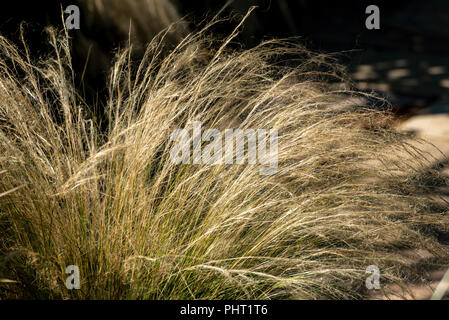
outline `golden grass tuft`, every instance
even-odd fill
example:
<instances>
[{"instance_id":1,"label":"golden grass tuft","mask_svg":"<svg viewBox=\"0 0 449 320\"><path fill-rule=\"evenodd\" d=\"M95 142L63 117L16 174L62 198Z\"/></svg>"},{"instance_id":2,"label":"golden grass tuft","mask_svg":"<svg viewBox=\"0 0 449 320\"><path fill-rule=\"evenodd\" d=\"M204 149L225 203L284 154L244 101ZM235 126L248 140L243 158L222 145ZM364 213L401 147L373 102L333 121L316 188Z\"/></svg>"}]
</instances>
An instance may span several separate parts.
<instances>
[{"instance_id":1,"label":"golden grass tuft","mask_svg":"<svg viewBox=\"0 0 449 320\"><path fill-rule=\"evenodd\" d=\"M230 48L236 32L224 39L210 38L206 30L190 34L167 56L162 57L163 35L151 41L140 64L132 65L129 48L120 53L110 73L109 96L105 111L109 126L106 132L101 132L90 118L89 109L75 93L67 37L49 33L55 52L43 62L35 63L4 38L0 38L0 224L2 235L0 246L0 278L11 279L19 284L0 284L0 298L108 299L276 299L361 298L365 296L366 266L376 265L381 269L381 283L404 281L414 273L400 253L402 249L426 249L437 257L448 257L448 249L439 243L435 231L448 232L447 207L441 206L425 192L433 187L429 181L442 181L437 171L431 168L434 158L408 143L408 138L388 128L389 114L366 105L346 103L349 98L370 101L375 99L349 90L340 69L330 57L309 52L294 42L271 40L245 51ZM279 169L275 175L261 176L257 165L175 165L169 161L171 132L197 120L212 128L271 128L279 130ZM79 265L81 272L81 289L70 291L65 287L67 265Z\"/></svg>"}]
</instances>

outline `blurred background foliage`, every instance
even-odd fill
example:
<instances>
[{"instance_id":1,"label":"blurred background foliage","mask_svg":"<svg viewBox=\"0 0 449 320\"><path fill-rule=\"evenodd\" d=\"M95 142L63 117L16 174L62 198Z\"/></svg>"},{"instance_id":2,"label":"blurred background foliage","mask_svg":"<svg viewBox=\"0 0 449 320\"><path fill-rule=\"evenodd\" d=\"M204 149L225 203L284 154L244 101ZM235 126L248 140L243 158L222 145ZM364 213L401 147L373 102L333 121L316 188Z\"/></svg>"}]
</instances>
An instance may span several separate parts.
<instances>
[{"instance_id":1,"label":"blurred background foliage","mask_svg":"<svg viewBox=\"0 0 449 320\"><path fill-rule=\"evenodd\" d=\"M80 88L86 98L101 101L105 88L105 77L114 55L115 49L127 43L129 37L135 48L135 59L139 58L145 45L159 32L172 23L184 17L185 23L180 23L167 37L167 43L175 44L188 32L197 29L227 5L222 14L223 18L234 13L244 15L251 6L258 7L246 22L237 41L244 47L252 47L264 39L296 37L309 48L321 52L339 53L338 58L347 68L360 90L374 90L388 97L398 113L412 113L430 104L445 104L449 98L449 3L445 0L409 0L385 1L347 0L341 1L317 0L241 0L230 1L216 0L183 1L179 0L79 0L55 1L12 1L0 13L0 31L2 35L19 42L19 24L25 20L26 42L30 47L33 56L45 53L48 49L45 45L43 27L50 25L62 27L61 10L71 4L77 4L81 10L81 29L69 31L73 41L73 62ZM367 30L365 26L366 6L375 4L380 8L381 30ZM224 23L217 26L214 32L224 34L231 32L236 24Z\"/></svg>"}]
</instances>

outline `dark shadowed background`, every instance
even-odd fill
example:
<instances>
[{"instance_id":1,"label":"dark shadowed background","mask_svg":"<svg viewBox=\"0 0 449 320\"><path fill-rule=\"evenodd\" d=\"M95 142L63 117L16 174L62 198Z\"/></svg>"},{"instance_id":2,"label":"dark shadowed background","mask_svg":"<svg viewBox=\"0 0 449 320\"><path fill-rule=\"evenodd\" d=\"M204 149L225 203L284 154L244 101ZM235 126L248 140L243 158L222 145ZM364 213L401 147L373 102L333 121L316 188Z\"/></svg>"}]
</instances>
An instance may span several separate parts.
<instances>
[{"instance_id":1,"label":"dark shadowed background","mask_svg":"<svg viewBox=\"0 0 449 320\"><path fill-rule=\"evenodd\" d=\"M310 49L325 52L340 52L339 59L348 69L360 90L375 90L388 97L399 114L412 114L435 103L446 108L449 96L449 0L410 1L376 1L354 0L337 1L317 0L237 0L230 3L223 11L223 17L234 13L245 14L251 6L259 6L246 22L238 39L245 47L251 47L263 40L275 37L296 37ZM19 24L25 20L26 42L31 47L33 55L42 54L47 51L43 29L46 25L62 26L61 10L71 4L77 4L81 10L81 30L70 30L73 41L74 66L84 95L88 98L98 99L104 89L104 80L114 54L114 49L127 42L129 34L136 49L137 59L145 44L164 28L183 17L188 23L178 25L175 31L169 34L168 41L174 44L187 32L198 28L217 13L228 1L222 0L181 1L177 0L108 0L24 1L19 0L3 5L0 15L0 33L17 42L19 38ZM367 16L365 9L370 3L380 7L380 30L367 30L365 23ZM236 24L220 24L214 32L228 34ZM130 22L133 27L130 34L129 29Z\"/></svg>"}]
</instances>

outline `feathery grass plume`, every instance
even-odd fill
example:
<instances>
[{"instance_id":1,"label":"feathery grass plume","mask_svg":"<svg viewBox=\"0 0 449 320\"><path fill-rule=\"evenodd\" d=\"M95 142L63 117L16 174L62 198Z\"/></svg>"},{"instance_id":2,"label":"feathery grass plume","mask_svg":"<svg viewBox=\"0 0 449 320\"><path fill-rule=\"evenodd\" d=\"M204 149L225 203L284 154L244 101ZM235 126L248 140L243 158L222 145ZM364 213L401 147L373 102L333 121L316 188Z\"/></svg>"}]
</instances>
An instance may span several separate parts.
<instances>
[{"instance_id":1,"label":"feathery grass plume","mask_svg":"<svg viewBox=\"0 0 449 320\"><path fill-rule=\"evenodd\" d=\"M70 33L73 38L72 53L74 69L79 70L77 81L78 89L89 103L99 101L99 105L103 104L106 92L104 84L107 78L107 71L111 68L114 57L114 50L118 47L131 43L133 47L133 59L140 59L145 51L146 44L161 32L167 32L163 41L172 46L177 44L188 31L187 24L182 20L175 4L170 0L78 0L72 4L78 4L82 13L81 20L82 24L80 29Z\"/></svg>"},{"instance_id":2,"label":"feathery grass plume","mask_svg":"<svg viewBox=\"0 0 449 320\"><path fill-rule=\"evenodd\" d=\"M163 35L150 43L139 66L130 65L130 48L119 55L110 73L109 98L105 115L110 125L106 132L100 132L89 118L88 109L74 91L67 37L49 32L54 54L38 63L0 37L0 213L1 243L0 278L14 280L17 284L0 285L0 297L83 299L272 299L363 298L365 294L366 266L377 265L381 271L381 284L391 281L399 283L409 276L419 277L399 253L401 249L427 249L437 257L448 257L448 249L438 242L435 231L447 232L447 208L426 195L426 190L433 187L428 181L443 181L431 167L433 158L408 142L406 137L388 128L389 114L366 105L348 103L365 97L348 89L340 69L330 57L312 53L292 41L271 40L245 51L230 48L237 31L224 39L209 37L207 27L203 31L189 34L168 56L162 57ZM173 164L170 158L172 130L188 127L194 121L201 121L205 128L277 129L279 133L278 170L274 175L260 175L259 165L237 165ZM81 290L67 290L65 268L70 265L80 266Z\"/></svg>"}]
</instances>

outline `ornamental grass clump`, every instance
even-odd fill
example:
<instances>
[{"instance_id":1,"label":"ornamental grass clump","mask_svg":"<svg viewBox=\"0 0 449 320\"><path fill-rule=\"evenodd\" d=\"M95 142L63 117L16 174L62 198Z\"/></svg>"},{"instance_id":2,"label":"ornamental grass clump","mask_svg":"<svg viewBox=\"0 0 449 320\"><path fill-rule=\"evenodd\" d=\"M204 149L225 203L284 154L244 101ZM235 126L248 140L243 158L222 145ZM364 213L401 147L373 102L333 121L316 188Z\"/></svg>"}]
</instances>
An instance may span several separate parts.
<instances>
[{"instance_id":1,"label":"ornamental grass clump","mask_svg":"<svg viewBox=\"0 0 449 320\"><path fill-rule=\"evenodd\" d=\"M74 88L68 37L49 30L49 40L55 50L38 62L4 38L0 38L0 271L0 298L72 299L345 299L366 297L366 268L373 264L381 270L381 284L420 278L400 252L406 249L424 249L446 262L449 250L436 237L448 231L447 205L429 196L435 183L447 183L432 166L435 159L410 142L410 138L390 128L391 114L374 106L380 103L376 97L351 90L343 71L331 56L309 52L292 40L270 40L248 50L239 49L233 41L238 31L222 39L210 37L207 26L203 31L189 34L165 56L164 33L150 42L142 61L131 60L132 47L119 52L109 77L107 102L104 108L104 127L92 117L93 106L86 105ZM170 138L173 131L191 126L194 121L200 121L205 129L278 130L277 171L263 176L260 164L236 164L174 163L169 156L176 142ZM80 290L67 290L65 269L72 264L80 269Z\"/></svg>"}]
</instances>

